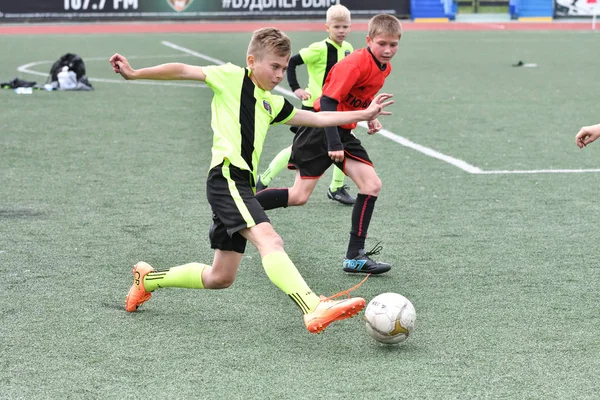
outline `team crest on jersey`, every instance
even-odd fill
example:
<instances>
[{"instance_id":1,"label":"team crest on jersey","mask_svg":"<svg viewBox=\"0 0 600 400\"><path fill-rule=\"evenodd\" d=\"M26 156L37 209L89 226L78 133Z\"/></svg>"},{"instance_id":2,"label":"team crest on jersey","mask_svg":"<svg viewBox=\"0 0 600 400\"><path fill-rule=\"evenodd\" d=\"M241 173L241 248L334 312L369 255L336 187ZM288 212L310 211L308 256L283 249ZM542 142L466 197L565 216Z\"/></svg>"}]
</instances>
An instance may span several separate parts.
<instances>
[{"instance_id":1,"label":"team crest on jersey","mask_svg":"<svg viewBox=\"0 0 600 400\"><path fill-rule=\"evenodd\" d=\"M167 0L167 2L175 11L180 12L184 11L193 1L194 0Z\"/></svg>"},{"instance_id":2,"label":"team crest on jersey","mask_svg":"<svg viewBox=\"0 0 600 400\"><path fill-rule=\"evenodd\" d=\"M345 50L345 57L346 57L351 54L350 50Z\"/></svg>"},{"instance_id":3,"label":"team crest on jersey","mask_svg":"<svg viewBox=\"0 0 600 400\"><path fill-rule=\"evenodd\" d=\"M270 113L268 114L272 114L272 109L270 103L265 100L263 100L263 105L266 111Z\"/></svg>"}]
</instances>

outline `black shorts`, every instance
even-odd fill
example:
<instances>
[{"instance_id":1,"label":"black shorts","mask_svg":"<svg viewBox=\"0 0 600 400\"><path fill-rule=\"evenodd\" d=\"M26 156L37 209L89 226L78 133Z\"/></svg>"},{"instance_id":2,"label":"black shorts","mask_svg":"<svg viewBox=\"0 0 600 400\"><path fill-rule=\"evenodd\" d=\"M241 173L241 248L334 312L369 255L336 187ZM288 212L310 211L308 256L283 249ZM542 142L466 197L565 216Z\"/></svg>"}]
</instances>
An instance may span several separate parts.
<instances>
[{"instance_id":1,"label":"black shorts","mask_svg":"<svg viewBox=\"0 0 600 400\"><path fill-rule=\"evenodd\" d=\"M295 168L299 170L301 177L308 178L319 178L333 163L344 172L345 162L347 158L351 158L357 161L373 166L368 154L362 145L360 141L350 130L344 129L338 127L338 131L344 150L345 156L344 161L334 163L328 154L328 145L324 128L301 127L295 135L290 162Z\"/></svg>"},{"instance_id":2,"label":"black shorts","mask_svg":"<svg viewBox=\"0 0 600 400\"><path fill-rule=\"evenodd\" d=\"M252 184L252 176L250 171L240 169L232 165L227 161L213 168L209 172L206 187L206 194L213 213L213 219L209 233L211 248L244 253L247 240L238 232L243 229L249 228L263 222L270 222L268 217L256 198Z\"/></svg>"}]
</instances>

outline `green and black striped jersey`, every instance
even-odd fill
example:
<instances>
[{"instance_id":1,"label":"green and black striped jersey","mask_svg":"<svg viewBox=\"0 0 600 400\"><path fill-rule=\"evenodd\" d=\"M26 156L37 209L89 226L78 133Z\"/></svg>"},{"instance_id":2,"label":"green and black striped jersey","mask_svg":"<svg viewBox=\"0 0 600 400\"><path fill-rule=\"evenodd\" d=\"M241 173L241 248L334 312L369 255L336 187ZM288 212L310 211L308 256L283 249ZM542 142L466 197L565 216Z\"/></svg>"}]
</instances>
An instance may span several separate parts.
<instances>
[{"instance_id":1,"label":"green and black striped jersey","mask_svg":"<svg viewBox=\"0 0 600 400\"><path fill-rule=\"evenodd\" d=\"M296 110L291 103L281 96L263 90L256 86L250 78L250 70L229 63L225 65L201 67L206 77L205 82L214 92L211 108L212 113L211 126L214 133L213 139L211 168L227 160L238 168L251 171L256 179L257 169L264 142L270 125L280 123L285 123L295 115Z\"/></svg>"},{"instance_id":2,"label":"green and black striped jersey","mask_svg":"<svg viewBox=\"0 0 600 400\"><path fill-rule=\"evenodd\" d=\"M340 46L329 38L322 41L312 43L309 47L301 49L299 53L303 61L307 66L308 78L309 80L307 90L311 95L311 98L302 102L303 106L312 107L315 100L321 96L324 83L328 73L336 63L354 51L353 46L349 43L345 41Z\"/></svg>"}]
</instances>

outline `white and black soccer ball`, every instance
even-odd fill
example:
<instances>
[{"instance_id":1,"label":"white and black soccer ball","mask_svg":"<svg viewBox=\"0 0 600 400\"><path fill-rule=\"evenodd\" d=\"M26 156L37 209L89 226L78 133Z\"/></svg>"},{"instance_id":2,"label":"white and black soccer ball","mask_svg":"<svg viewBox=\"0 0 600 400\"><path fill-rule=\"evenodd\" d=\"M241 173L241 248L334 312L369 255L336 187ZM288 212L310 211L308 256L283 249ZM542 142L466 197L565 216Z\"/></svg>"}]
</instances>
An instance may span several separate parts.
<instances>
[{"instance_id":1,"label":"white and black soccer ball","mask_svg":"<svg viewBox=\"0 0 600 400\"><path fill-rule=\"evenodd\" d=\"M386 344L397 344L405 341L412 333L415 327L416 315L416 311L412 303L405 297L396 293L383 293L373 298L369 303L366 308L364 316L367 331L371 337L380 342Z\"/></svg>"}]
</instances>

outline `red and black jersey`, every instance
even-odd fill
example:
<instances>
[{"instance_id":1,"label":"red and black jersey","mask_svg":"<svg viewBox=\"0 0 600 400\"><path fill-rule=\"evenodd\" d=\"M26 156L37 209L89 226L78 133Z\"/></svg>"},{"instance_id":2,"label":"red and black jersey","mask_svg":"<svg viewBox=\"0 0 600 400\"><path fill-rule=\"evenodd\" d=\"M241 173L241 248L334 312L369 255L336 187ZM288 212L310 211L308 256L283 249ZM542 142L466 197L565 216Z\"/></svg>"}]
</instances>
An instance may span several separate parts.
<instances>
[{"instance_id":1,"label":"red and black jersey","mask_svg":"<svg viewBox=\"0 0 600 400\"><path fill-rule=\"evenodd\" d=\"M352 111L368 108L371 102L383 86L385 79L391 72L391 63L382 64L377 61L368 48L362 48L352 53L335 64L327 76L323 89L322 95L330 98L338 102L337 111ZM357 124L353 124L343 125L342 128L349 129L354 129ZM314 104L316 111L320 111L320 98Z\"/></svg>"}]
</instances>

